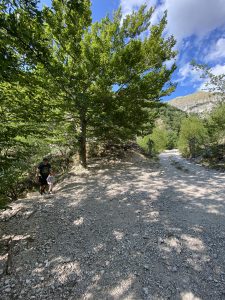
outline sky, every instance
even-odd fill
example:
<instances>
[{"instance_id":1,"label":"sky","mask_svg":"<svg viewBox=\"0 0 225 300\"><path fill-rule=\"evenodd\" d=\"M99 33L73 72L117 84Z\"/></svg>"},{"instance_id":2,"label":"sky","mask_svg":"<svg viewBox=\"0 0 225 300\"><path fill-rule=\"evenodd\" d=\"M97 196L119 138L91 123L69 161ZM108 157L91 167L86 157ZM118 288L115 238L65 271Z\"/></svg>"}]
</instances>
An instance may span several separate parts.
<instances>
[{"instance_id":1,"label":"sky","mask_svg":"<svg viewBox=\"0 0 225 300\"><path fill-rule=\"evenodd\" d=\"M177 69L172 77L173 81L177 83L177 90L171 95L166 97L164 100L168 100L176 97L190 94L205 88L203 79L200 78L200 74L190 66L190 62L194 59L197 63L206 64L212 68L212 72L216 75L225 73L225 0L135 0L92 0L92 14L93 22L100 20L107 14L112 15L112 12L121 6L124 16L137 9L141 5L147 3L147 6L155 6L155 12L152 19L152 24L157 23L165 10L168 12L168 23L165 35L169 35L173 34L177 41L175 48L179 52L176 59ZM50 0L43 0L45 4L49 5ZM169 65L173 62L168 62Z\"/></svg>"}]
</instances>

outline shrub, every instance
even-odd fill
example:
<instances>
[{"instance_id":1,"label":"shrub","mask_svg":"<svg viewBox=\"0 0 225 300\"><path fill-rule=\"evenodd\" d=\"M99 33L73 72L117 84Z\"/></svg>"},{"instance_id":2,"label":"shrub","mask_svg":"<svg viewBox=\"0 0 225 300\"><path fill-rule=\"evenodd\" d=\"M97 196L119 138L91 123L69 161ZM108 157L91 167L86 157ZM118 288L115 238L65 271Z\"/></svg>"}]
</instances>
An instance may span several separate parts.
<instances>
[{"instance_id":1,"label":"shrub","mask_svg":"<svg viewBox=\"0 0 225 300\"><path fill-rule=\"evenodd\" d=\"M169 143L168 131L164 128L156 127L155 129L154 127L152 134L151 133L151 138L154 144L154 151L155 153L159 153L167 149L168 141Z\"/></svg>"},{"instance_id":2,"label":"shrub","mask_svg":"<svg viewBox=\"0 0 225 300\"><path fill-rule=\"evenodd\" d=\"M169 140L168 136L168 132L166 129L158 127L156 127L155 129L154 127L152 134L147 135L142 138L140 137L138 137L137 142L140 147L147 153L151 156L159 153L167 149L167 147Z\"/></svg>"},{"instance_id":3,"label":"shrub","mask_svg":"<svg viewBox=\"0 0 225 300\"><path fill-rule=\"evenodd\" d=\"M182 154L186 157L194 157L198 155L203 147L208 141L208 133L203 121L199 118L195 116L190 116L182 121L181 126L181 128L178 143L178 147Z\"/></svg>"}]
</instances>

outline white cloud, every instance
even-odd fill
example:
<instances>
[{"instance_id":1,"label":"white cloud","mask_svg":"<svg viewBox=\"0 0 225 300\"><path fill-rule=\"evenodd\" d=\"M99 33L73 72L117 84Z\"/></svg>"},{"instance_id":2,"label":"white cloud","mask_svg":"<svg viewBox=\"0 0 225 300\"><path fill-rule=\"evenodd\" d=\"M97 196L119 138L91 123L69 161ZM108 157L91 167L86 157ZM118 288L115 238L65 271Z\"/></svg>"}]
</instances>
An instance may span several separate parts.
<instances>
[{"instance_id":1,"label":"white cloud","mask_svg":"<svg viewBox=\"0 0 225 300\"><path fill-rule=\"evenodd\" d=\"M168 29L169 33L174 35L178 41L182 41L182 39L195 35L199 37L203 37L209 33L213 30L224 25L225 25L225 0L163 0L162 4L157 7L155 14L153 17L153 23L162 16L163 11L168 10ZM123 14L129 14L133 9L137 9L141 5L147 2L149 6L154 6L157 4L157 0L121 0L120 3L122 8Z\"/></svg>"},{"instance_id":2,"label":"white cloud","mask_svg":"<svg viewBox=\"0 0 225 300\"><path fill-rule=\"evenodd\" d=\"M179 83L184 84L186 82L190 83L202 82L201 73L197 70L193 68L193 66L188 63L187 63L179 69L178 74L178 78L177 82L181 82Z\"/></svg>"},{"instance_id":3,"label":"white cloud","mask_svg":"<svg viewBox=\"0 0 225 300\"><path fill-rule=\"evenodd\" d=\"M178 42L176 48L179 48L180 52L180 56L177 57L178 63L181 66L177 73L177 82L182 85L190 85L202 88L205 87L206 80L201 78L201 73L193 68L187 61L189 61L193 58L201 61L205 58L205 62L215 62L219 63L212 70L213 74L217 75L225 73L225 65L221 65L221 59L225 58L225 39L224 35L219 38L216 43L212 47L212 40L210 34L216 29L225 29L225 0L149 0L147 2L148 6L156 6L156 8L152 18L152 23L154 24L160 20L165 10L168 12L168 23L166 33L166 35L174 35ZM124 15L128 14L137 9L141 5L146 3L146 0L120 0L122 11ZM195 50L195 52L190 52L191 48ZM170 65L171 61L166 63ZM195 39L191 39L194 35Z\"/></svg>"},{"instance_id":4,"label":"white cloud","mask_svg":"<svg viewBox=\"0 0 225 300\"><path fill-rule=\"evenodd\" d=\"M212 74L217 75L225 74L225 65L222 65L218 64L211 69Z\"/></svg>"},{"instance_id":5,"label":"white cloud","mask_svg":"<svg viewBox=\"0 0 225 300\"><path fill-rule=\"evenodd\" d=\"M207 34L213 30L225 24L225 1L223 0L164 0L164 8L168 10L168 24L169 32L174 34L176 38L180 41L184 38L194 35L201 37L205 36Z\"/></svg>"},{"instance_id":6,"label":"white cloud","mask_svg":"<svg viewBox=\"0 0 225 300\"><path fill-rule=\"evenodd\" d=\"M225 74L225 65L222 65L218 64L212 68L211 69L211 73L217 76L220 75ZM206 80L204 80L204 82L200 85L199 90L209 90L214 88L216 87L211 84Z\"/></svg>"},{"instance_id":7,"label":"white cloud","mask_svg":"<svg viewBox=\"0 0 225 300\"><path fill-rule=\"evenodd\" d=\"M157 2L157 0L125 0L121 0L120 2L121 8L122 6L122 11L123 15L126 15L132 13L132 11L137 9L139 7L144 4L146 4L149 6L147 7L155 6Z\"/></svg>"},{"instance_id":8,"label":"white cloud","mask_svg":"<svg viewBox=\"0 0 225 300\"><path fill-rule=\"evenodd\" d=\"M176 59L170 59L172 60L168 60L164 62L164 66L165 65L167 69L170 69L175 62L176 64Z\"/></svg>"},{"instance_id":9,"label":"white cloud","mask_svg":"<svg viewBox=\"0 0 225 300\"><path fill-rule=\"evenodd\" d=\"M225 38L221 38L217 40L216 44L212 47L211 47L210 51L206 57L205 60L206 62L216 60L221 58L225 58Z\"/></svg>"}]
</instances>

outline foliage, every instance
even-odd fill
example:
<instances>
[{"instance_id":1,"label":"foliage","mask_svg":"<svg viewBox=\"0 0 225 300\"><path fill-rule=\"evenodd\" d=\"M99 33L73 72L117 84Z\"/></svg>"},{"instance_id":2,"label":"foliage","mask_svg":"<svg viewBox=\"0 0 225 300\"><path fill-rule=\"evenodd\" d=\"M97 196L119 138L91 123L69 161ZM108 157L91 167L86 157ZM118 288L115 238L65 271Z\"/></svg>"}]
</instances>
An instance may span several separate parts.
<instances>
[{"instance_id":1,"label":"foliage","mask_svg":"<svg viewBox=\"0 0 225 300\"><path fill-rule=\"evenodd\" d=\"M169 80L176 66L167 69L165 61L175 58L176 53L173 49L175 42L173 37L165 37L166 15L155 25L150 25L153 10L143 6L139 10L123 18L120 8L111 19L107 17L98 22L91 24L90 0L67 1L53 0L51 7L39 8L37 0L3 0L0 4L0 59L1 63L0 78L0 113L1 117L0 132L1 193L4 198L16 198L22 182L29 172L29 168L37 163L43 154L51 154L56 147L66 155L73 153L79 149L81 163L86 167L86 143L101 143L126 141L145 129L147 124L152 122L151 110L161 97L171 93L176 86Z\"/></svg>"},{"instance_id":2,"label":"foliage","mask_svg":"<svg viewBox=\"0 0 225 300\"><path fill-rule=\"evenodd\" d=\"M164 62L174 57L176 53L172 49L175 43L173 37L163 38L163 34L166 24L166 16L156 25L150 27L150 33L143 39L139 38L149 27L153 9L147 10L145 6L123 19L121 10L116 12L112 20L107 17L98 22L92 24L83 34L79 44L79 52L75 43L71 43L65 48L65 42L72 39L77 29L69 18L67 24L72 32L67 32L66 36L58 35L61 29L61 23L58 17L63 15L66 9L65 4L57 4L57 15L53 9L46 10L46 22L48 26L47 32L57 44L56 48L52 50L58 66L63 70L57 82L64 94L65 110L71 118L78 132L74 136L79 144L81 163L86 167L86 141L97 138L99 142L109 140L118 142L133 137L142 127L148 119L148 107L162 96L172 92L175 86L169 80L175 68L174 64L170 70L166 68ZM45 67L47 77L49 73Z\"/></svg>"},{"instance_id":3,"label":"foliage","mask_svg":"<svg viewBox=\"0 0 225 300\"><path fill-rule=\"evenodd\" d=\"M163 123L165 128L167 131L168 142L167 145L167 149L172 149L177 147L178 139L182 120L186 117L186 113L178 109L167 104L165 104L159 108L158 115L158 120L159 120Z\"/></svg>"},{"instance_id":4,"label":"foliage","mask_svg":"<svg viewBox=\"0 0 225 300\"><path fill-rule=\"evenodd\" d=\"M181 123L184 118L186 118L186 113L169 105L165 103L160 103L153 107L149 113L151 114L151 123L146 124L145 132L150 133L145 136L143 133L144 138L138 138L137 140L139 144L146 152L150 153L149 146L150 146L149 139L152 141L152 150L154 153L158 153L166 149L172 149L177 147L178 140L180 129Z\"/></svg>"},{"instance_id":5,"label":"foliage","mask_svg":"<svg viewBox=\"0 0 225 300\"><path fill-rule=\"evenodd\" d=\"M33 166L38 163L42 156L51 152L51 143L56 143L56 138L62 136L62 127L53 123L52 118L56 121L59 116L56 106L58 102L56 100L49 102L49 94L47 90L38 85L34 85L31 81L26 87L14 82L11 83L5 82L0 83L0 113L1 117L0 132L0 195L1 193L0 202L4 203L8 200L16 199L21 192L27 188L26 183L26 179ZM65 146L66 142L61 137L60 144L61 147ZM67 123L66 122L63 126L65 128Z\"/></svg>"},{"instance_id":6,"label":"foliage","mask_svg":"<svg viewBox=\"0 0 225 300\"><path fill-rule=\"evenodd\" d=\"M12 53L12 55L6 56L11 67L11 56L18 62L16 71L7 66L4 72L9 75L6 80L16 78L10 75L17 73L21 81L24 74L39 74L47 80L62 100L60 108L62 113L69 119L71 124L70 128L75 128L74 138L79 145L81 163L86 167L86 139L98 138L98 140L121 140L135 135L148 120L148 110L153 102L173 91L174 86L169 80L175 68L175 64L169 69L165 67L165 62L175 57L176 53L173 49L175 42L173 37L164 38L163 33L166 26L166 14L157 25L149 26L153 9L147 10L146 6L142 6L139 11L123 18L120 8L114 15L113 19L107 17L91 25L90 1L64 1L54 0L51 7L46 7L41 11L37 10L37 2L28 0L27 5L22 1L14 2L3 1L1 20L3 25L2 38ZM31 24L27 21L33 16ZM141 39L145 32L146 37ZM9 9L13 5L13 9Z\"/></svg>"},{"instance_id":7,"label":"foliage","mask_svg":"<svg viewBox=\"0 0 225 300\"><path fill-rule=\"evenodd\" d=\"M155 153L159 153L167 149L168 142L169 140L168 135L168 131L163 127L155 127L151 135L151 140L153 141L154 145L154 149Z\"/></svg>"},{"instance_id":8,"label":"foliage","mask_svg":"<svg viewBox=\"0 0 225 300\"><path fill-rule=\"evenodd\" d=\"M0 204L10 200L16 200L21 193L25 190L31 187L34 179L29 179L29 174L34 173L34 169L38 162L40 158L40 156L45 154L50 151L49 146L44 144L44 142L39 141L28 138L26 139L17 137L17 145L15 149L11 147L5 155L2 154L0 158L1 159L0 180Z\"/></svg>"},{"instance_id":9,"label":"foliage","mask_svg":"<svg viewBox=\"0 0 225 300\"><path fill-rule=\"evenodd\" d=\"M147 153L151 156L153 156L167 149L169 140L168 132L165 128L161 127L155 127L153 130L152 134L147 135L142 138L140 137L137 138L137 142L140 147Z\"/></svg>"},{"instance_id":10,"label":"foliage","mask_svg":"<svg viewBox=\"0 0 225 300\"><path fill-rule=\"evenodd\" d=\"M207 123L211 141L213 143L224 143L225 141L225 103L221 103L211 112L207 121L209 121Z\"/></svg>"},{"instance_id":11,"label":"foliage","mask_svg":"<svg viewBox=\"0 0 225 300\"><path fill-rule=\"evenodd\" d=\"M152 150L151 135L147 135L143 137L138 137L137 140L137 144L147 153L151 155L152 154Z\"/></svg>"},{"instance_id":12,"label":"foliage","mask_svg":"<svg viewBox=\"0 0 225 300\"><path fill-rule=\"evenodd\" d=\"M55 57L56 53L54 43L50 45L49 40L46 35L46 11L40 11L37 7L37 1L9 1L1 1L0 8L0 22L1 26L0 33L0 58L1 62L0 79L0 113L1 117L0 132L0 176L1 196L0 202L3 203L7 200L11 199L16 199L26 186L25 185L26 178L35 165L39 162L42 156L52 152L52 146L54 142L54 149L58 143L60 149L67 148L69 142L71 147L75 145L68 130L71 128L70 117L64 113L63 109L62 92L57 80L57 72L63 71ZM70 14L76 21L84 17L82 13L82 9L84 2L76 5L74 0L74 3L67 3L69 11L69 6L74 6L74 10ZM80 41L83 23L82 22L75 27L77 31L74 35L74 40L78 35ZM70 30L62 25L62 29L59 35L66 37L66 32ZM57 6L57 1L53 1L53 6ZM68 47L69 41L63 44ZM47 69L49 76L45 76ZM71 40L70 43L75 42Z\"/></svg>"},{"instance_id":13,"label":"foliage","mask_svg":"<svg viewBox=\"0 0 225 300\"><path fill-rule=\"evenodd\" d=\"M186 113L166 103L164 103L164 105L160 107L158 115L158 119L159 117L163 122L169 131L170 129L178 134L179 134L180 129L181 125L181 121L186 117Z\"/></svg>"},{"instance_id":14,"label":"foliage","mask_svg":"<svg viewBox=\"0 0 225 300\"><path fill-rule=\"evenodd\" d=\"M195 62L192 62L194 68L201 72L201 76L206 80L205 86L208 91L218 97L219 103L207 117L206 115L205 123L205 127L207 128L209 136L209 142L205 150L204 156L213 161L217 161L224 160L225 154L224 146L225 144L225 102L224 104L225 96L225 74L215 75L210 67L206 65L200 65Z\"/></svg>"},{"instance_id":15,"label":"foliage","mask_svg":"<svg viewBox=\"0 0 225 300\"><path fill-rule=\"evenodd\" d=\"M180 152L186 157L194 157L199 154L202 147L206 144L207 144L208 138L208 133L203 121L204 120L202 120L196 116L190 116L188 117L182 121L181 126L178 144Z\"/></svg>"},{"instance_id":16,"label":"foliage","mask_svg":"<svg viewBox=\"0 0 225 300\"><path fill-rule=\"evenodd\" d=\"M210 92L219 96L220 96L222 103L225 99L225 74L223 74L215 75L210 67L206 65L202 65L198 64L194 61L192 63L193 68L200 72L201 77L206 80L205 85L205 89Z\"/></svg>"}]
</instances>

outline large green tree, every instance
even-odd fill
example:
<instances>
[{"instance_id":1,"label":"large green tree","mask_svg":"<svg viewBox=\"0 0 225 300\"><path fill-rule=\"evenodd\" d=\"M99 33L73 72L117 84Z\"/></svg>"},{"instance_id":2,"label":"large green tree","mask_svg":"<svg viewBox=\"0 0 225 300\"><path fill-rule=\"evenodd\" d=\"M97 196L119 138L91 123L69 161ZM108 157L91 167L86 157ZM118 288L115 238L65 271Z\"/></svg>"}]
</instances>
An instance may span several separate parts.
<instances>
[{"instance_id":1,"label":"large green tree","mask_svg":"<svg viewBox=\"0 0 225 300\"><path fill-rule=\"evenodd\" d=\"M71 12L68 8L69 2L53 1L53 7L44 10L46 29L45 34L52 46L52 56L51 68L45 66L46 76L50 76L57 86L64 94L64 108L67 115L74 124L73 128L76 128L74 135L79 145L80 160L83 166L86 166L86 141L95 137L99 140L130 137L139 131L147 121L149 116L148 109L154 101L158 101L163 96L168 94L174 89L174 85L169 81L175 68L175 64L167 70L165 62L174 58L176 54L173 50L175 42L173 37L165 38L163 34L166 26L166 14L157 25L151 26L150 23L153 10L148 10L143 6L136 12L123 18L120 9L115 13L113 18L106 17L99 22L93 23L89 28L88 14L78 21L78 15L70 17ZM82 39L76 37L80 29L82 33Z\"/></svg>"},{"instance_id":2,"label":"large green tree","mask_svg":"<svg viewBox=\"0 0 225 300\"><path fill-rule=\"evenodd\" d=\"M20 189L20 183L27 175L28 170L39 156L50 150L49 143L53 134L57 133L60 140L62 141L63 133L56 130L61 126L58 125L64 116L61 107L61 95L62 93L54 81L49 77L44 77L43 71L47 70L52 77L56 75L56 62L59 67L61 66L53 56L54 52L50 46L50 39L46 38L46 26L44 21L45 17L44 12L38 9L38 2L34 0L17 0L19 1L1 0L0 5L0 115L0 200L16 198ZM68 129L68 124L63 126ZM78 36L82 35L79 31Z\"/></svg>"},{"instance_id":3,"label":"large green tree","mask_svg":"<svg viewBox=\"0 0 225 300\"><path fill-rule=\"evenodd\" d=\"M153 9L148 10L144 5L136 12L123 18L121 10L117 11L112 19L107 17L91 25L90 1L68 1L52 0L52 7L45 7L42 11L38 10L36 1L2 1L1 12L1 50L4 67L1 74L4 81L15 82L17 78L22 86L28 87L30 82L27 78L37 79L37 85L42 82L41 89L49 85L48 95L51 90L53 92L46 104L51 106L55 99L60 99L57 103L62 119L67 120L74 133L74 138L78 143L81 163L86 167L86 147L87 139L97 138L99 140L128 138L140 131L148 120L150 107L163 96L168 94L175 88L170 79L175 67L167 68L165 62L174 58L176 54L173 50L175 42L174 37L164 37L164 31L166 24L166 14L157 25L150 25ZM34 83L30 90L34 89Z\"/></svg>"}]
</instances>

